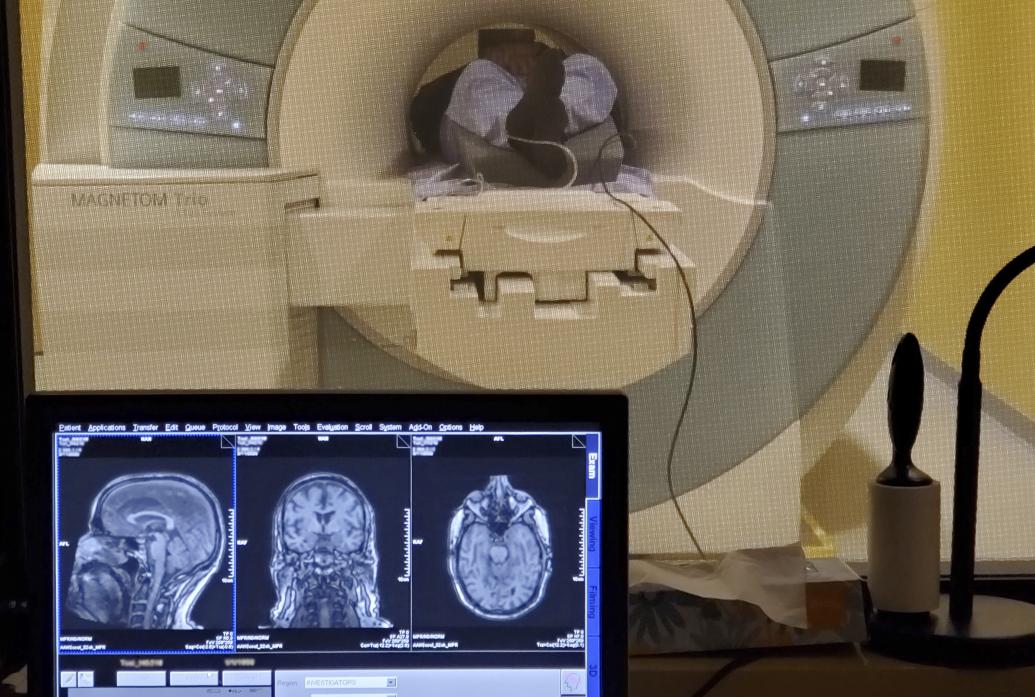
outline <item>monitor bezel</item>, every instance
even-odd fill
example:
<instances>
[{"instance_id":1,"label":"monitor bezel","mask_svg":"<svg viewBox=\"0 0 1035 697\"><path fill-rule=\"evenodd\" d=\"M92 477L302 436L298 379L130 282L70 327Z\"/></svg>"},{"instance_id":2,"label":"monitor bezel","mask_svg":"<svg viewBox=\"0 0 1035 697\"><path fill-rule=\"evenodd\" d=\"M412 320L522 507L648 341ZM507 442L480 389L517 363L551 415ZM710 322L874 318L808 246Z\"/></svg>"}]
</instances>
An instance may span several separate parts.
<instances>
[{"instance_id":1,"label":"monitor bezel","mask_svg":"<svg viewBox=\"0 0 1035 697\"><path fill-rule=\"evenodd\" d=\"M26 506L22 496L25 422L24 401L34 382L33 335L29 270L28 175L26 168L26 130L24 105L20 8L18 2L4 2L0 9L0 35L5 39L0 54L5 59L0 71L0 183L0 306L0 359L4 367L0 382L0 437L7 446L5 475L12 484L0 491L0 526L9 533L0 544L0 596L13 607L26 597L28 586L26 560L28 544L25 537ZM19 665L23 652L16 637L26 620L19 612L7 617L10 631L0 632L0 641L11 666Z\"/></svg>"},{"instance_id":2,"label":"monitor bezel","mask_svg":"<svg viewBox=\"0 0 1035 697\"><path fill-rule=\"evenodd\" d=\"M31 694L50 695L56 672L54 601L52 435L61 422L155 420L198 420L228 418L246 420L323 419L358 420L441 419L495 422L534 420L542 422L599 424L602 436L603 511L619 506L628 511L628 403L625 395L610 393L556 393L546 392L447 394L380 393L372 394L337 393L205 392L146 393L35 394L27 397L28 431L25 498L29 526L32 629L29 676ZM628 515L604 515L601 576L610 582L601 588L601 623L607 628L601 642L602 697L625 697L628 677L627 644Z\"/></svg>"}]
</instances>

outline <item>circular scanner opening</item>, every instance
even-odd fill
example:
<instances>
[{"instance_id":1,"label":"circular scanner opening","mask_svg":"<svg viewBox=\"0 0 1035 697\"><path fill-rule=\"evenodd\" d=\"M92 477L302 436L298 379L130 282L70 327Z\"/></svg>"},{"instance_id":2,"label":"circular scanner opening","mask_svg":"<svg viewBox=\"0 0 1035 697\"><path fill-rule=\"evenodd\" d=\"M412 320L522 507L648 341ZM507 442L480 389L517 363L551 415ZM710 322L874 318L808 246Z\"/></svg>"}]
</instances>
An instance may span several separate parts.
<instances>
[{"instance_id":1,"label":"circular scanner opening","mask_svg":"<svg viewBox=\"0 0 1035 697\"><path fill-rule=\"evenodd\" d=\"M478 58L479 33L486 30L530 30L535 32L536 40L554 48L559 48L568 54L588 51L576 41L558 32L543 28L522 24L507 23L487 25L468 32L456 39L445 48L428 64L417 85L418 89L439 76L461 67Z\"/></svg>"},{"instance_id":2,"label":"circular scanner opening","mask_svg":"<svg viewBox=\"0 0 1035 697\"><path fill-rule=\"evenodd\" d=\"M769 75L754 34L746 31L726 0L644 7L546 0L533 6L518 0L462 7L440 0L418 16L390 9L372 0L343 1L320 0L302 32L285 79L279 131L282 165L317 170L321 178L321 214L347 229L367 207L398 216L412 215L413 199L406 176L416 159L406 115L419 86L476 58L479 28L534 27L540 40L568 51L584 51L604 62L618 86L622 115L636 142L636 154L628 162L648 169L654 175L656 196L684 214L668 239L695 263L698 309L705 312L735 274L754 234L772 170L773 123ZM352 326L378 346L425 372L462 380L411 347L415 320L403 292L409 285L410 245L392 242L399 273L374 265L368 270L372 280L388 288L384 304L358 303L337 308ZM361 33L351 31L357 13L391 30ZM491 343L494 337L482 331L477 340ZM633 349L627 359L637 364L639 354Z\"/></svg>"},{"instance_id":3,"label":"circular scanner opening","mask_svg":"<svg viewBox=\"0 0 1035 697\"><path fill-rule=\"evenodd\" d=\"M411 101L421 89L436 79L463 67L479 57L479 37L482 32L491 30L530 31L535 33L535 40L553 48L558 48L568 55L591 52L572 38L561 33L547 28L517 23L499 23L481 27L466 33L455 40L439 53L428 65L421 76L411 97ZM414 124L410 122L408 113L407 120L409 131L411 149L419 159L426 154L415 132ZM620 113L623 93L619 85L619 92L617 108Z\"/></svg>"},{"instance_id":4,"label":"circular scanner opening","mask_svg":"<svg viewBox=\"0 0 1035 697\"><path fill-rule=\"evenodd\" d=\"M645 7L564 0L545 0L533 4L518 0L460 6L443 0L430 1L420 14L376 0L320 0L302 29L285 72L276 122L276 156L283 167L319 170L323 184L320 200L325 207L351 204L370 182L398 183L392 205L405 204L405 178L414 158L406 115L414 93L427 81L475 58L479 28L532 27L543 41L571 51L585 51L605 63L616 83L625 129L635 136L636 152L630 163L648 169L660 179L679 179L697 185L697 195L672 202L692 208L694 238L691 251L704 278L717 276L731 231L744 225L722 209L724 203L743 209L763 195L770 165L766 152L774 136L769 75L754 33L746 32L728 0L712 0ZM365 205L380 205L388 199L362 195ZM365 22L378 30L355 32ZM671 199L669 186L659 196Z\"/></svg>"}]
</instances>

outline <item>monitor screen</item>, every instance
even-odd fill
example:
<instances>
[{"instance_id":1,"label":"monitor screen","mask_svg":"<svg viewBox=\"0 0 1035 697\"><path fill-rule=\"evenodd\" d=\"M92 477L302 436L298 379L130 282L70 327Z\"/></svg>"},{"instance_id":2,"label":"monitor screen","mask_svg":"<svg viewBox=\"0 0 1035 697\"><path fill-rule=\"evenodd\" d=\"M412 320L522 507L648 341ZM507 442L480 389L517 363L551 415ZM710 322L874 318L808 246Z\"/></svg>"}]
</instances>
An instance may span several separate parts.
<instances>
[{"instance_id":1,"label":"monitor screen","mask_svg":"<svg viewBox=\"0 0 1035 697\"><path fill-rule=\"evenodd\" d=\"M486 409L481 420L440 408L434 420L416 410L411 418L328 411L323 419L291 410L259 415L230 408L157 415L145 403L138 413L109 418L61 416L46 428L51 457L54 694L69 697L127 697L143 687L156 697L232 694L286 697L346 695L393 697L608 695L601 688L601 557L606 469L602 444L608 437L599 421L498 418Z\"/></svg>"},{"instance_id":2,"label":"monitor screen","mask_svg":"<svg viewBox=\"0 0 1035 697\"><path fill-rule=\"evenodd\" d=\"M906 88L907 66L906 62L899 60L862 60L860 64L860 90L869 91L903 92Z\"/></svg>"},{"instance_id":3,"label":"monitor screen","mask_svg":"<svg viewBox=\"0 0 1035 697\"><path fill-rule=\"evenodd\" d=\"M168 66L164 67L133 68L133 81L134 95L136 99L180 98L182 94L180 68L176 66Z\"/></svg>"}]
</instances>

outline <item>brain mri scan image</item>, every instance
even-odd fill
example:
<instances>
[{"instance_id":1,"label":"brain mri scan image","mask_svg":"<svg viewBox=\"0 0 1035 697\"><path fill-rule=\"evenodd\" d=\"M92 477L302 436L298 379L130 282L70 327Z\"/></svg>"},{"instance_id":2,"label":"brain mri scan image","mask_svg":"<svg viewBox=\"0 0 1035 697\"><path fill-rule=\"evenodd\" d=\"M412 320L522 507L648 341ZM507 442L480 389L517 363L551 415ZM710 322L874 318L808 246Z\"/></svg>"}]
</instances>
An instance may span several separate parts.
<instances>
[{"instance_id":1,"label":"brain mri scan image","mask_svg":"<svg viewBox=\"0 0 1035 697\"><path fill-rule=\"evenodd\" d=\"M375 512L368 500L356 485L346 477L330 473L317 473L300 478L288 486L278 502L273 519L273 554L270 570L277 593L276 603L270 612L270 619L276 628L385 628L393 625L380 615L380 601L377 585L378 558L375 535Z\"/></svg>"},{"instance_id":2,"label":"brain mri scan image","mask_svg":"<svg viewBox=\"0 0 1035 697\"><path fill-rule=\"evenodd\" d=\"M490 620L507 621L519 618L536 608L543 599L552 567L552 554L547 514L528 493L512 488L508 476L492 476L485 490L471 492L452 517L449 528L449 552L448 569L454 588L461 603L475 615Z\"/></svg>"},{"instance_id":3,"label":"brain mri scan image","mask_svg":"<svg viewBox=\"0 0 1035 697\"><path fill-rule=\"evenodd\" d=\"M199 596L220 569L226 549L226 532L219 502L207 486L192 477L174 474L156 473L121 477L110 482L96 495L91 506L87 532L78 541L68 594L68 610L83 619L114 627L137 629L203 629L191 619L192 610Z\"/></svg>"}]
</instances>

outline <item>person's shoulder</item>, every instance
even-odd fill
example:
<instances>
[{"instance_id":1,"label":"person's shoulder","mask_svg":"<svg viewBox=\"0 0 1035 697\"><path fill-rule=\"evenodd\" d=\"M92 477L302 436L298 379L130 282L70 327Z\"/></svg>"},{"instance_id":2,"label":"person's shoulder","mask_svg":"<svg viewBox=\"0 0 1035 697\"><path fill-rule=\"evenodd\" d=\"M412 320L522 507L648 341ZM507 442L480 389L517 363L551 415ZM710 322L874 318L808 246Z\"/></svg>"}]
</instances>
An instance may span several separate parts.
<instances>
[{"instance_id":1,"label":"person's shoulder","mask_svg":"<svg viewBox=\"0 0 1035 697\"><path fill-rule=\"evenodd\" d=\"M501 72L503 69L497 64L490 60L482 58L477 58L466 65L464 69L464 74L493 74Z\"/></svg>"},{"instance_id":2,"label":"person's shoulder","mask_svg":"<svg viewBox=\"0 0 1035 697\"><path fill-rule=\"evenodd\" d=\"M597 64L602 63L598 58L588 53L583 53L573 53L568 55L564 60L565 64L591 64L589 63Z\"/></svg>"},{"instance_id":3,"label":"person's shoulder","mask_svg":"<svg viewBox=\"0 0 1035 697\"><path fill-rule=\"evenodd\" d=\"M565 71L570 76L580 76L595 80L601 79L606 80L610 80L610 71L602 60L590 54L584 53L577 53L569 56L564 62Z\"/></svg>"},{"instance_id":4,"label":"person's shoulder","mask_svg":"<svg viewBox=\"0 0 1035 697\"><path fill-rule=\"evenodd\" d=\"M501 67L492 61L478 58L468 64L463 70L457 82L457 89L463 90L468 89L476 89L485 84L496 84L502 82L512 81L514 79Z\"/></svg>"}]
</instances>

